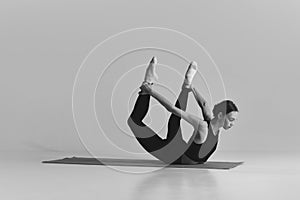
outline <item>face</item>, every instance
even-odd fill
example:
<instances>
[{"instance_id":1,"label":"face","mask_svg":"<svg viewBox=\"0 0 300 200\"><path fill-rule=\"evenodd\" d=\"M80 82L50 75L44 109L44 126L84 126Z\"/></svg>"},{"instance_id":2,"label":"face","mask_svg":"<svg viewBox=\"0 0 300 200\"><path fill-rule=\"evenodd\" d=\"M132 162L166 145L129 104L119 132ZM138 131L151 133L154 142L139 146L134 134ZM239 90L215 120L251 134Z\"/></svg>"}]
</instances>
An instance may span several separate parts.
<instances>
[{"instance_id":1,"label":"face","mask_svg":"<svg viewBox=\"0 0 300 200\"><path fill-rule=\"evenodd\" d=\"M233 125L234 126L236 120L238 116L238 112L234 111L233 111L229 113L224 117L224 123L223 128L226 130L230 129Z\"/></svg>"}]
</instances>

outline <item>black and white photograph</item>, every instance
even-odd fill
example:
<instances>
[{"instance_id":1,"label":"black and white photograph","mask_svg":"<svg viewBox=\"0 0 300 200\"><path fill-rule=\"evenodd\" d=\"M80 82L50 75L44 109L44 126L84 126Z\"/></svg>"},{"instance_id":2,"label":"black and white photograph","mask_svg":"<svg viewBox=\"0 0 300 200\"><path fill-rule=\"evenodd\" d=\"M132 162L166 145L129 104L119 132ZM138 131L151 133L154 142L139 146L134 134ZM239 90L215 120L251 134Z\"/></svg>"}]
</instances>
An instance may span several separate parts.
<instances>
[{"instance_id":1,"label":"black and white photograph","mask_svg":"<svg viewBox=\"0 0 300 200\"><path fill-rule=\"evenodd\" d=\"M300 134L297 128L300 112L299 78L300 74L300 2L295 0L227 0L221 1L189 0L185 1L105 0L0 0L0 92L0 200L47 200L112 199L133 200L137 199L178 200L202 199L206 200L298 200L300 196L297 190L300 177Z\"/></svg>"}]
</instances>

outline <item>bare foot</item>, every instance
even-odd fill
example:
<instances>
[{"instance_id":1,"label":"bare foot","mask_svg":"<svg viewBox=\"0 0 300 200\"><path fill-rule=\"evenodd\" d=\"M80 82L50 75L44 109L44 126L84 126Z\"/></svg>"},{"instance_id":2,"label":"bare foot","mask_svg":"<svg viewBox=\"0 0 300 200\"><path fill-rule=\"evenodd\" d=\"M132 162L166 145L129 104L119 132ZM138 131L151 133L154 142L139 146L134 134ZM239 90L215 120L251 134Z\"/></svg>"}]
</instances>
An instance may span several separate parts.
<instances>
[{"instance_id":1,"label":"bare foot","mask_svg":"<svg viewBox=\"0 0 300 200\"><path fill-rule=\"evenodd\" d=\"M146 70L145 76L144 78L144 82L153 83L153 82L158 80L158 77L155 71L155 67L157 64L157 58L155 57L153 57L150 62Z\"/></svg>"},{"instance_id":2,"label":"bare foot","mask_svg":"<svg viewBox=\"0 0 300 200\"><path fill-rule=\"evenodd\" d=\"M183 87L190 88L192 81L197 71L197 63L194 61L192 61L189 65L187 70L185 74L184 82L183 83Z\"/></svg>"}]
</instances>

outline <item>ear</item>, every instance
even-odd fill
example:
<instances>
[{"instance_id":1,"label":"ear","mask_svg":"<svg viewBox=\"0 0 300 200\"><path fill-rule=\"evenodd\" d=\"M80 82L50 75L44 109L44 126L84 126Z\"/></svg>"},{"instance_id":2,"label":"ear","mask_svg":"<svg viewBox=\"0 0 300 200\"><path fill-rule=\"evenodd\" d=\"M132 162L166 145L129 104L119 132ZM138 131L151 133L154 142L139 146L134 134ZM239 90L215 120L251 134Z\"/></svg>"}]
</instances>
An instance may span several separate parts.
<instances>
[{"instance_id":1,"label":"ear","mask_svg":"<svg viewBox=\"0 0 300 200\"><path fill-rule=\"evenodd\" d=\"M221 112L218 113L218 117L220 120L223 116L223 113Z\"/></svg>"}]
</instances>

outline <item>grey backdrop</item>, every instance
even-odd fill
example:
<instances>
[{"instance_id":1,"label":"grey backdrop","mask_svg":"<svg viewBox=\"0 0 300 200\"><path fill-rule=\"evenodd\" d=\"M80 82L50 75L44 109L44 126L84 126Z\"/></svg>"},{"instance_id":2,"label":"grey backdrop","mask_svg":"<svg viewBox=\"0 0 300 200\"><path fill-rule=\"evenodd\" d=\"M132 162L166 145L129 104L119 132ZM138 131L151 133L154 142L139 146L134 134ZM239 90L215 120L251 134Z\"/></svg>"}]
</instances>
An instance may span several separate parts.
<instances>
[{"instance_id":1,"label":"grey backdrop","mask_svg":"<svg viewBox=\"0 0 300 200\"><path fill-rule=\"evenodd\" d=\"M81 63L90 50L101 41L114 34L124 30L137 27L154 26L170 28L186 33L202 44L208 51L218 65L224 81L228 98L233 99L241 110L238 121L233 129L221 135L220 151L271 151L275 150L300 151L299 141L298 122L300 96L298 91L299 81L300 17L299 11L300 3L296 1L263 0L243 1L238 0L222 1L75 1L60 0L56 1L18 0L14 1L0 1L1 25L0 41L1 65L0 72L1 101L0 150L21 151L60 151L79 152L84 150L77 134L72 117L72 89L76 73ZM153 123L165 112L160 106L154 106L151 118ZM173 90L178 93L179 80L177 76ZM195 101L189 100L189 110L192 112ZM100 146L107 146L107 141L98 141ZM186 132L190 131L188 125L183 122ZM184 72L186 67L183 63L180 69ZM130 106L136 100L133 95ZM170 100L174 101L175 97L170 96ZM189 57L188 49L185 56ZM199 88L205 93L205 88ZM158 120L157 128L161 125ZM141 70L137 76L141 77Z\"/></svg>"}]
</instances>

